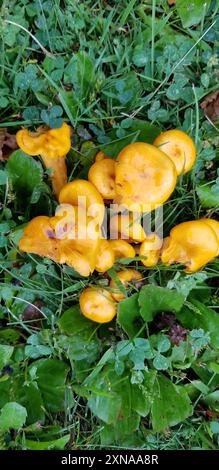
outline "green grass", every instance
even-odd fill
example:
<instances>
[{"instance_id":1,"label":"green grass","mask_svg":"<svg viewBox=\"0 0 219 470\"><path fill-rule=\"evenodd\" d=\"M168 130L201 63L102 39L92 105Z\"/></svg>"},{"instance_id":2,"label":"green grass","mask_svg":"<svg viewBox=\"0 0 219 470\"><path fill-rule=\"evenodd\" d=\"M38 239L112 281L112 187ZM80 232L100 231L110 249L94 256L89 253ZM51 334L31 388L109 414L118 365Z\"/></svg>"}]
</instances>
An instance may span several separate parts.
<instances>
[{"instance_id":1,"label":"green grass","mask_svg":"<svg viewBox=\"0 0 219 470\"><path fill-rule=\"evenodd\" d=\"M218 259L211 263L200 273L188 277L181 266L159 266L149 270L136 260L129 265L142 271L145 284L163 287L170 296L171 313L176 307L172 295L184 296L183 309L188 313L182 317L178 311L176 323L188 329L187 340L181 342L179 348L168 342L171 335L169 322L160 325L164 305L152 322L139 327L143 339L150 337L154 356L146 359L143 348L136 345L122 356L119 348L131 347L123 322L100 326L83 319L78 309L79 294L87 284L108 286L109 278L95 273L91 279L82 278L69 267L57 265L49 260L19 252L17 243L24 223L37 215L53 215L56 203L40 163L20 168L22 182L16 180L17 166L10 173L7 162L0 161L0 349L0 397L0 410L9 402L17 403L15 415L19 421L10 425L0 418L0 447L9 449L44 448L97 449L101 448L186 449L217 449L219 436L218 380L219 376L219 340L217 336L219 317ZM62 117L74 128L73 147L68 156L68 178L85 177L98 149L103 148L113 158L124 145L145 134L150 138L148 122L159 129L181 128L193 137L198 149L197 163L189 175L179 178L176 190L164 207L164 230L166 236L173 226L180 222L206 216L218 219L219 198L218 167L218 123L207 120L199 106L204 97L218 88L218 0L208 1L206 9L187 11L179 6L190 2L177 1L178 7L169 8L166 0L77 1L41 0L3 0L1 4L0 85L0 126L13 134L22 126L35 128L49 119L51 127ZM181 400L174 416L177 425L169 419L161 430L155 414L161 405L168 414L168 401L177 399L176 388ZM156 402L152 411L150 397L156 397L161 374L167 379L163 402ZM144 410L141 419L132 398L143 389L144 393L139 400ZM121 406L118 423L114 426L115 418L120 400ZM159 351L159 341L169 345L166 351ZM27 180L27 171L31 172L38 183ZM124 265L117 262L113 276ZM142 367L142 360L148 365L148 374ZM160 363L168 358L167 367Z\"/></svg>"}]
</instances>

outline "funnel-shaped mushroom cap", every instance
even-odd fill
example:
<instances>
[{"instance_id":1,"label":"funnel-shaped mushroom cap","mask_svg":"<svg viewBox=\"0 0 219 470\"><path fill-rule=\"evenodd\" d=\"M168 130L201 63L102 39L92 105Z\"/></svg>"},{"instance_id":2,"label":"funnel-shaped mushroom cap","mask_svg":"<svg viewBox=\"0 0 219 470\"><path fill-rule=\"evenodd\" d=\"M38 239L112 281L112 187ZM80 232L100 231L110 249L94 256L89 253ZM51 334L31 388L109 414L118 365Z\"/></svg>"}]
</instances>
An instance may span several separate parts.
<instances>
[{"instance_id":1,"label":"funnel-shaped mushroom cap","mask_svg":"<svg viewBox=\"0 0 219 470\"><path fill-rule=\"evenodd\" d=\"M176 226L171 230L170 235L165 241L163 246L161 259L164 264L181 263L185 265L188 272L196 272L216 256L217 256L219 248L219 242L213 229L203 220L193 220L195 221L185 222Z\"/></svg>"},{"instance_id":2,"label":"funnel-shaped mushroom cap","mask_svg":"<svg viewBox=\"0 0 219 470\"><path fill-rule=\"evenodd\" d=\"M126 288L127 288L131 285L138 283L142 280L142 276L141 273L136 270L132 269L126 269L128 270L118 272L116 273L118 281ZM111 280L110 285L111 289L111 294L114 300L118 302L125 298L125 295L122 293L120 288L119 288L114 280Z\"/></svg>"},{"instance_id":3,"label":"funnel-shaped mushroom cap","mask_svg":"<svg viewBox=\"0 0 219 470\"><path fill-rule=\"evenodd\" d=\"M95 162L101 161L102 160L108 158L103 151L99 151L96 155L95 158Z\"/></svg>"},{"instance_id":4,"label":"funnel-shaped mushroom cap","mask_svg":"<svg viewBox=\"0 0 219 470\"><path fill-rule=\"evenodd\" d=\"M71 148L70 127L64 122L61 127L53 129L42 128L35 132L31 132L27 129L22 129L18 131L16 136L18 145L23 151L29 155L34 156L39 155L54 159L58 157L65 157Z\"/></svg>"},{"instance_id":5,"label":"funnel-shaped mushroom cap","mask_svg":"<svg viewBox=\"0 0 219 470\"><path fill-rule=\"evenodd\" d=\"M116 259L123 258L134 258L135 256L135 250L131 244L124 240L120 239L121 240L110 240L109 242L111 247L114 252L114 255Z\"/></svg>"},{"instance_id":6,"label":"funnel-shaped mushroom cap","mask_svg":"<svg viewBox=\"0 0 219 470\"><path fill-rule=\"evenodd\" d=\"M110 269L113 265L115 260L115 257L114 252L110 245L109 241L105 239L101 239L100 242L98 250L95 268L98 272L102 272L103 273Z\"/></svg>"},{"instance_id":7,"label":"funnel-shaped mushroom cap","mask_svg":"<svg viewBox=\"0 0 219 470\"><path fill-rule=\"evenodd\" d=\"M78 179L66 184L62 189L59 195L59 200L60 204L66 203L81 208L85 209L89 217L94 217L101 225L104 218L105 209L103 199L102 197L93 184L86 180Z\"/></svg>"},{"instance_id":8,"label":"funnel-shaped mushroom cap","mask_svg":"<svg viewBox=\"0 0 219 470\"><path fill-rule=\"evenodd\" d=\"M196 156L196 148L193 141L185 132L176 129L163 132L156 138L153 144L156 146L170 158L176 167L177 175L180 175L186 173L191 169L195 162Z\"/></svg>"},{"instance_id":9,"label":"funnel-shaped mushroom cap","mask_svg":"<svg viewBox=\"0 0 219 470\"><path fill-rule=\"evenodd\" d=\"M162 240L159 238L157 234L150 234L152 235L147 235L147 237L143 242L140 247L139 254L142 257L141 262L147 267L152 267L156 265L159 259L161 251L162 244Z\"/></svg>"},{"instance_id":10,"label":"funnel-shaped mushroom cap","mask_svg":"<svg viewBox=\"0 0 219 470\"><path fill-rule=\"evenodd\" d=\"M110 218L110 231L111 239L124 239L139 242L143 241L146 237L146 234L141 224L140 218L139 214L130 213L126 214L117 214Z\"/></svg>"},{"instance_id":11,"label":"funnel-shaped mushroom cap","mask_svg":"<svg viewBox=\"0 0 219 470\"><path fill-rule=\"evenodd\" d=\"M117 196L116 201L131 211L142 212L150 212L165 202L174 190L176 183L176 172L175 167L171 160L160 150L154 146L146 143L136 142L125 147L119 154L116 164L116 188Z\"/></svg>"},{"instance_id":12,"label":"funnel-shaped mushroom cap","mask_svg":"<svg viewBox=\"0 0 219 470\"><path fill-rule=\"evenodd\" d=\"M23 230L24 236L20 239L19 244L19 249L25 252L30 253L36 254L43 257L47 257L51 259L56 262L60 262L60 253L58 244L55 238L54 232L52 226L51 226L49 217L43 216L38 216L30 221L27 226Z\"/></svg>"},{"instance_id":13,"label":"funnel-shaped mushroom cap","mask_svg":"<svg viewBox=\"0 0 219 470\"><path fill-rule=\"evenodd\" d=\"M106 158L101 160L97 161L91 166L89 171L88 176L89 181L93 184L102 196L103 198L108 200L116 198L115 185L115 160Z\"/></svg>"},{"instance_id":14,"label":"funnel-shaped mushroom cap","mask_svg":"<svg viewBox=\"0 0 219 470\"><path fill-rule=\"evenodd\" d=\"M199 219L203 221L208 224L207 225L211 227L211 228L215 233L217 237L219 243L219 221L218 221L214 219L206 218L202 218L204 219Z\"/></svg>"},{"instance_id":15,"label":"funnel-shaped mushroom cap","mask_svg":"<svg viewBox=\"0 0 219 470\"><path fill-rule=\"evenodd\" d=\"M73 268L82 276L89 276L94 271L96 262L97 255L99 248L100 240L97 235L95 239L91 238L87 235L86 238L82 239L75 238L75 239L68 238L68 232L66 232L66 237L63 237L63 233L65 234L64 228L67 221L65 213L63 216L63 220L60 214L51 218L43 216L37 217L28 223L27 227L24 228L24 235L20 240L19 247L22 251L36 254L40 256L49 258L58 263L64 263Z\"/></svg>"},{"instance_id":16,"label":"funnel-shaped mushroom cap","mask_svg":"<svg viewBox=\"0 0 219 470\"><path fill-rule=\"evenodd\" d=\"M107 323L111 321L115 317L116 313L116 305L111 296L109 292L106 289L90 287L85 289L84 289L79 299L80 308L83 315L88 318L88 319L98 323Z\"/></svg>"}]
</instances>

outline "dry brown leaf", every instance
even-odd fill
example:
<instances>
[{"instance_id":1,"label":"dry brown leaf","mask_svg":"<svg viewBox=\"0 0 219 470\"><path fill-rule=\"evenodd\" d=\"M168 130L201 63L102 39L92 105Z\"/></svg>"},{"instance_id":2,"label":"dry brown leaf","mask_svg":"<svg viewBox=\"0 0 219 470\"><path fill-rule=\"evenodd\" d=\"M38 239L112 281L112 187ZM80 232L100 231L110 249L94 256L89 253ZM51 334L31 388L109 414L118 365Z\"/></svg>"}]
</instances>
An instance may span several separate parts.
<instances>
[{"instance_id":1,"label":"dry brown leaf","mask_svg":"<svg viewBox=\"0 0 219 470\"><path fill-rule=\"evenodd\" d=\"M216 91L206 96L204 100L201 103L201 107L206 115L208 116L210 120L214 122L215 121L219 118L219 90Z\"/></svg>"},{"instance_id":2,"label":"dry brown leaf","mask_svg":"<svg viewBox=\"0 0 219 470\"><path fill-rule=\"evenodd\" d=\"M16 136L15 134L11 134L7 132L7 128L0 128L0 160L7 160L12 151L18 148L18 146L16 140Z\"/></svg>"}]
</instances>

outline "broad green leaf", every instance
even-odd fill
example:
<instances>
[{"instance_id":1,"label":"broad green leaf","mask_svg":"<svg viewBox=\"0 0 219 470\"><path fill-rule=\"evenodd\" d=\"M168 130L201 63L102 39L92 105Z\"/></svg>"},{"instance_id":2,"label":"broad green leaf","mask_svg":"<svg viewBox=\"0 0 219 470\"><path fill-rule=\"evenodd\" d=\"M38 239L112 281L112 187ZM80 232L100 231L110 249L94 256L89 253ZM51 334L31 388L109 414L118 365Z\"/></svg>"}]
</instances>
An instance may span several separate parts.
<instances>
[{"instance_id":1,"label":"broad green leaf","mask_svg":"<svg viewBox=\"0 0 219 470\"><path fill-rule=\"evenodd\" d=\"M13 353L14 349L14 347L9 345L4 345L0 344L0 370L5 366L7 365Z\"/></svg>"},{"instance_id":2,"label":"broad green leaf","mask_svg":"<svg viewBox=\"0 0 219 470\"><path fill-rule=\"evenodd\" d=\"M156 380L157 372L152 370L150 371L145 371L143 374L144 379L140 386L134 384L131 386L132 402L132 406L133 410L141 416L144 417L148 415L150 411L154 398L153 394L154 386Z\"/></svg>"},{"instance_id":3,"label":"broad green leaf","mask_svg":"<svg viewBox=\"0 0 219 470\"><path fill-rule=\"evenodd\" d=\"M217 191L212 191L212 185L211 183L209 184L205 184L197 186L196 191L202 206L205 208L218 207L219 207L219 190Z\"/></svg>"},{"instance_id":4,"label":"broad green leaf","mask_svg":"<svg viewBox=\"0 0 219 470\"><path fill-rule=\"evenodd\" d=\"M189 1L181 0L177 0L176 3L176 7L184 28L188 28L194 25L195 25L199 24L203 17L203 15L205 16L208 10L211 0L205 0L203 3L203 0L193 0Z\"/></svg>"},{"instance_id":5,"label":"broad green leaf","mask_svg":"<svg viewBox=\"0 0 219 470\"><path fill-rule=\"evenodd\" d=\"M184 297L179 293L175 291L153 285L147 285L142 288L139 295L140 314L145 321L146 322L152 321L157 314L161 312L176 312L180 311L183 305Z\"/></svg>"},{"instance_id":6,"label":"broad green leaf","mask_svg":"<svg viewBox=\"0 0 219 470\"><path fill-rule=\"evenodd\" d=\"M27 449L34 450L61 450L65 449L65 447L70 438L70 433L66 435L57 439L49 441L34 441L27 439L25 441L25 446Z\"/></svg>"},{"instance_id":7,"label":"broad green leaf","mask_svg":"<svg viewBox=\"0 0 219 470\"><path fill-rule=\"evenodd\" d=\"M15 386L16 399L20 404L26 408L27 412L27 423L28 425L32 424L36 422L44 423L45 418L44 409L44 405L41 394L37 386L32 383L28 383L27 385L23 385L24 379L23 375L22 377Z\"/></svg>"},{"instance_id":8,"label":"broad green leaf","mask_svg":"<svg viewBox=\"0 0 219 470\"><path fill-rule=\"evenodd\" d=\"M117 318L120 325L130 338L132 338L137 335L140 330L142 325L142 321L140 315L140 310L138 302L138 292L130 297L121 301L118 305L118 311Z\"/></svg>"},{"instance_id":9,"label":"broad green leaf","mask_svg":"<svg viewBox=\"0 0 219 470\"><path fill-rule=\"evenodd\" d=\"M101 445L107 446L113 444L121 444L128 436L132 436L132 446L133 444L133 437L136 433L134 432L138 430L140 422L140 417L135 413L129 417L119 420L114 423L109 425L105 425L101 433Z\"/></svg>"},{"instance_id":10,"label":"broad green leaf","mask_svg":"<svg viewBox=\"0 0 219 470\"><path fill-rule=\"evenodd\" d=\"M69 368L65 363L59 360L55 359L40 359L31 366L32 370L36 368L36 373L37 383L42 395L43 401L45 406L48 410L52 412L57 412L65 410L65 403L67 390L66 385L66 380Z\"/></svg>"},{"instance_id":11,"label":"broad green leaf","mask_svg":"<svg viewBox=\"0 0 219 470\"><path fill-rule=\"evenodd\" d=\"M187 393L183 387L174 385L170 380L163 375L159 374L155 383L154 390L154 398L151 410L152 416L152 424L154 431L158 432L164 430L170 426L173 426L183 421L192 414L192 407Z\"/></svg>"},{"instance_id":12,"label":"broad green leaf","mask_svg":"<svg viewBox=\"0 0 219 470\"><path fill-rule=\"evenodd\" d=\"M91 333L96 329L96 325L91 322L84 317L81 313L80 309L78 305L75 305L64 312L64 313L58 321L58 325L61 331L68 335L77 335L81 333L84 333L85 330Z\"/></svg>"},{"instance_id":13,"label":"broad green leaf","mask_svg":"<svg viewBox=\"0 0 219 470\"><path fill-rule=\"evenodd\" d=\"M183 307L181 311L176 312L177 319L187 328L192 329L196 329L202 328L206 332L210 334L210 341L212 346L219 348L219 316L217 312L212 309L207 307L202 303L197 300L193 300L192 303L187 303L187 305Z\"/></svg>"},{"instance_id":14,"label":"broad green leaf","mask_svg":"<svg viewBox=\"0 0 219 470\"><path fill-rule=\"evenodd\" d=\"M35 161L34 158L27 155L20 150L17 150L11 154L7 163L7 170L13 186L16 192L22 195L26 195L30 196L33 192L34 188L42 182L42 167L40 163Z\"/></svg>"},{"instance_id":15,"label":"broad green leaf","mask_svg":"<svg viewBox=\"0 0 219 470\"><path fill-rule=\"evenodd\" d=\"M167 370L170 364L170 362L169 358L168 358L163 355L159 353L157 353L153 361L153 365L155 369L160 370Z\"/></svg>"},{"instance_id":16,"label":"broad green leaf","mask_svg":"<svg viewBox=\"0 0 219 470\"><path fill-rule=\"evenodd\" d=\"M207 404L210 408L212 410L218 413L219 413L219 390L215 390L215 391L207 395L202 398L203 402Z\"/></svg>"},{"instance_id":17,"label":"broad green leaf","mask_svg":"<svg viewBox=\"0 0 219 470\"><path fill-rule=\"evenodd\" d=\"M131 143L138 141L149 143L153 143L154 139L158 136L161 131L161 129L147 121L137 119L129 121L129 126L125 128L125 136L119 139L117 135L115 130L109 132L107 135L111 140L111 142L103 145L98 146L104 151L104 153L111 157L117 157L118 153L126 146ZM123 125L124 127L124 120Z\"/></svg>"},{"instance_id":18,"label":"broad green leaf","mask_svg":"<svg viewBox=\"0 0 219 470\"><path fill-rule=\"evenodd\" d=\"M0 430L3 431L7 431L11 429L19 430L25 423L27 417L27 413L26 408L15 402L9 402L3 406L0 416Z\"/></svg>"}]
</instances>

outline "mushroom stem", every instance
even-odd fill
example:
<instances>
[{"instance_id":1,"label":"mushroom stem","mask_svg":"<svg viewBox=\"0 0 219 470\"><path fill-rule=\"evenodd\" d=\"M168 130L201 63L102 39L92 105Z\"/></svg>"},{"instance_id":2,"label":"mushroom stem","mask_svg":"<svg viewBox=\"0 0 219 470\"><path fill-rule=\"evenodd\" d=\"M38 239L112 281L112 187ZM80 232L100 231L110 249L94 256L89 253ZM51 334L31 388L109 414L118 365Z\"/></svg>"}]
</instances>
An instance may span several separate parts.
<instances>
[{"instance_id":1,"label":"mushroom stem","mask_svg":"<svg viewBox=\"0 0 219 470\"><path fill-rule=\"evenodd\" d=\"M65 157L60 157L52 158L48 156L44 155L41 155L44 165L46 169L50 169L52 170L51 175L51 179L53 190L57 198L58 198L60 192L63 187L67 182L67 169L66 164Z\"/></svg>"}]
</instances>

